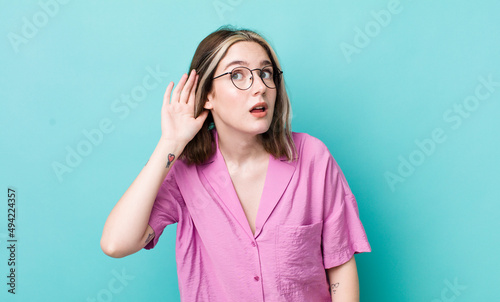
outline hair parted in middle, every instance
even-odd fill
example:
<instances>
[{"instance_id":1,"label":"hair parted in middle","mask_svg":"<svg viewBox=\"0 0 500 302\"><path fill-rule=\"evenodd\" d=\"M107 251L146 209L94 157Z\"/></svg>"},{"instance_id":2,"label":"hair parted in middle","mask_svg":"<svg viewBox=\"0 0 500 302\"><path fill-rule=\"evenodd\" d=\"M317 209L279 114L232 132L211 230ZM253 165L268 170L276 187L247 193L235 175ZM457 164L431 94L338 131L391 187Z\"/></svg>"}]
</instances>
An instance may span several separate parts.
<instances>
[{"instance_id":1,"label":"hair parted in middle","mask_svg":"<svg viewBox=\"0 0 500 302\"><path fill-rule=\"evenodd\" d=\"M204 38L198 46L192 60L189 71L195 69L199 79L196 91L195 110L194 115L196 119L203 111L207 97L211 90L215 71L219 63L225 56L229 48L235 43L244 41L257 43L263 47L269 57L274 68L281 70L277 56L270 44L260 35L254 31L246 29L236 29L230 26L223 26ZM258 135L265 150L276 158L285 156L289 162L296 158L296 150L291 133L291 107L283 79L278 76L276 86L277 92L275 106L271 124L267 132ZM213 118L210 112L201 129L186 146L180 157L188 164L203 164L215 151L215 138L210 130L213 125Z\"/></svg>"}]
</instances>

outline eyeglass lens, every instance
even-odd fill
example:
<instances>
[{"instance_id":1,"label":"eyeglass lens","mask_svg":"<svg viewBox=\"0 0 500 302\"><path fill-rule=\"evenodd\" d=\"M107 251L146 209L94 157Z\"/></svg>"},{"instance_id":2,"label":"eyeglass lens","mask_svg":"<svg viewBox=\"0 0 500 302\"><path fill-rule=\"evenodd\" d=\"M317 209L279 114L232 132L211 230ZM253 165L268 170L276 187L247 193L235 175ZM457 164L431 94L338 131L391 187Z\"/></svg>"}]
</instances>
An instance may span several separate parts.
<instances>
[{"instance_id":1,"label":"eyeglass lens","mask_svg":"<svg viewBox=\"0 0 500 302\"><path fill-rule=\"evenodd\" d=\"M231 73L231 79L234 85L238 88L244 90L249 89L253 82L252 75L252 71L245 67L236 67ZM272 66L263 67L261 71L255 69L253 72L260 76L265 85L269 88L275 88L274 77L274 71Z\"/></svg>"}]
</instances>

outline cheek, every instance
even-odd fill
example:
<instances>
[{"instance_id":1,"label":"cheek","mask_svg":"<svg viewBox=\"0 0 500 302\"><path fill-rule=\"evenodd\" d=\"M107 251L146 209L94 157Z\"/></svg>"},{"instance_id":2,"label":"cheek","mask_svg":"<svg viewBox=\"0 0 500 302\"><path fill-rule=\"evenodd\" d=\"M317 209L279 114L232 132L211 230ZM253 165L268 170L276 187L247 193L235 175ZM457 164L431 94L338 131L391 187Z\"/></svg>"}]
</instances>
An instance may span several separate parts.
<instances>
[{"instance_id":1,"label":"cheek","mask_svg":"<svg viewBox=\"0 0 500 302\"><path fill-rule=\"evenodd\" d=\"M238 101L241 96L239 97L237 92L231 91L231 89L227 89L223 90L220 90L216 96L213 102L213 107L214 112L222 117L229 118L238 115L238 110L242 106L238 107Z\"/></svg>"},{"instance_id":2,"label":"cheek","mask_svg":"<svg viewBox=\"0 0 500 302\"><path fill-rule=\"evenodd\" d=\"M220 84L214 87L214 103L216 104L225 106L229 105L235 102L231 100L233 100L238 97L238 92L231 83L228 83L232 86L230 86L226 83L222 84Z\"/></svg>"}]
</instances>

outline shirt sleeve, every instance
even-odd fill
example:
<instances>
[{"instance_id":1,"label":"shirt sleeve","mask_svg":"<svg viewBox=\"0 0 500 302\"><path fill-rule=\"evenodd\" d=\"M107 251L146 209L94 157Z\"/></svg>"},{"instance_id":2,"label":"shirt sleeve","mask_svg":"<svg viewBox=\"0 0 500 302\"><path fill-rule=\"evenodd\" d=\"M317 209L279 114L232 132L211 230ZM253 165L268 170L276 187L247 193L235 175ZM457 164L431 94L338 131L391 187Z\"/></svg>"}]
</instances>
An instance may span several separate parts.
<instances>
[{"instance_id":1,"label":"shirt sleeve","mask_svg":"<svg viewBox=\"0 0 500 302\"><path fill-rule=\"evenodd\" d=\"M329 152L325 181L325 201L323 231L322 239L323 257L325 269L341 265L351 259L354 254L365 252L371 252L371 248L369 243L363 226L360 220L358 208L356 200L348 185L346 180L340 168L335 161Z\"/></svg>"},{"instance_id":2,"label":"shirt sleeve","mask_svg":"<svg viewBox=\"0 0 500 302\"><path fill-rule=\"evenodd\" d=\"M182 217L182 212L185 208L185 204L175 179L175 169L172 167L159 189L157 196L153 205L148 224L151 226L155 233L155 237L143 248L148 250L154 248L158 241L164 229L168 225L179 222L180 217Z\"/></svg>"}]
</instances>

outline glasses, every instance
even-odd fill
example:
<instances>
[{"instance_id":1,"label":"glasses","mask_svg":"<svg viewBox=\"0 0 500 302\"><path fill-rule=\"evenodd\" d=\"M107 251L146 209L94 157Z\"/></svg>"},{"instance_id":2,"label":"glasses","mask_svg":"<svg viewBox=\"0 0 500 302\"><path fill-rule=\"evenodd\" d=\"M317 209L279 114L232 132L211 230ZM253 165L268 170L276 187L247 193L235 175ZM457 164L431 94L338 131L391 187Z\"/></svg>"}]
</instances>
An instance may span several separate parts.
<instances>
[{"instance_id":1,"label":"glasses","mask_svg":"<svg viewBox=\"0 0 500 302\"><path fill-rule=\"evenodd\" d=\"M266 87L272 89L276 89L276 83L279 83L280 76L283 72L276 68L276 73L274 67L270 65L271 66L266 66L260 69L251 69L242 66L234 68L231 72L227 72L218 76L213 78L214 80L218 78L229 74L232 82L236 88L242 90L246 90L250 88L253 84L254 79L253 75L253 71L259 71L258 75L262 80Z\"/></svg>"}]
</instances>

